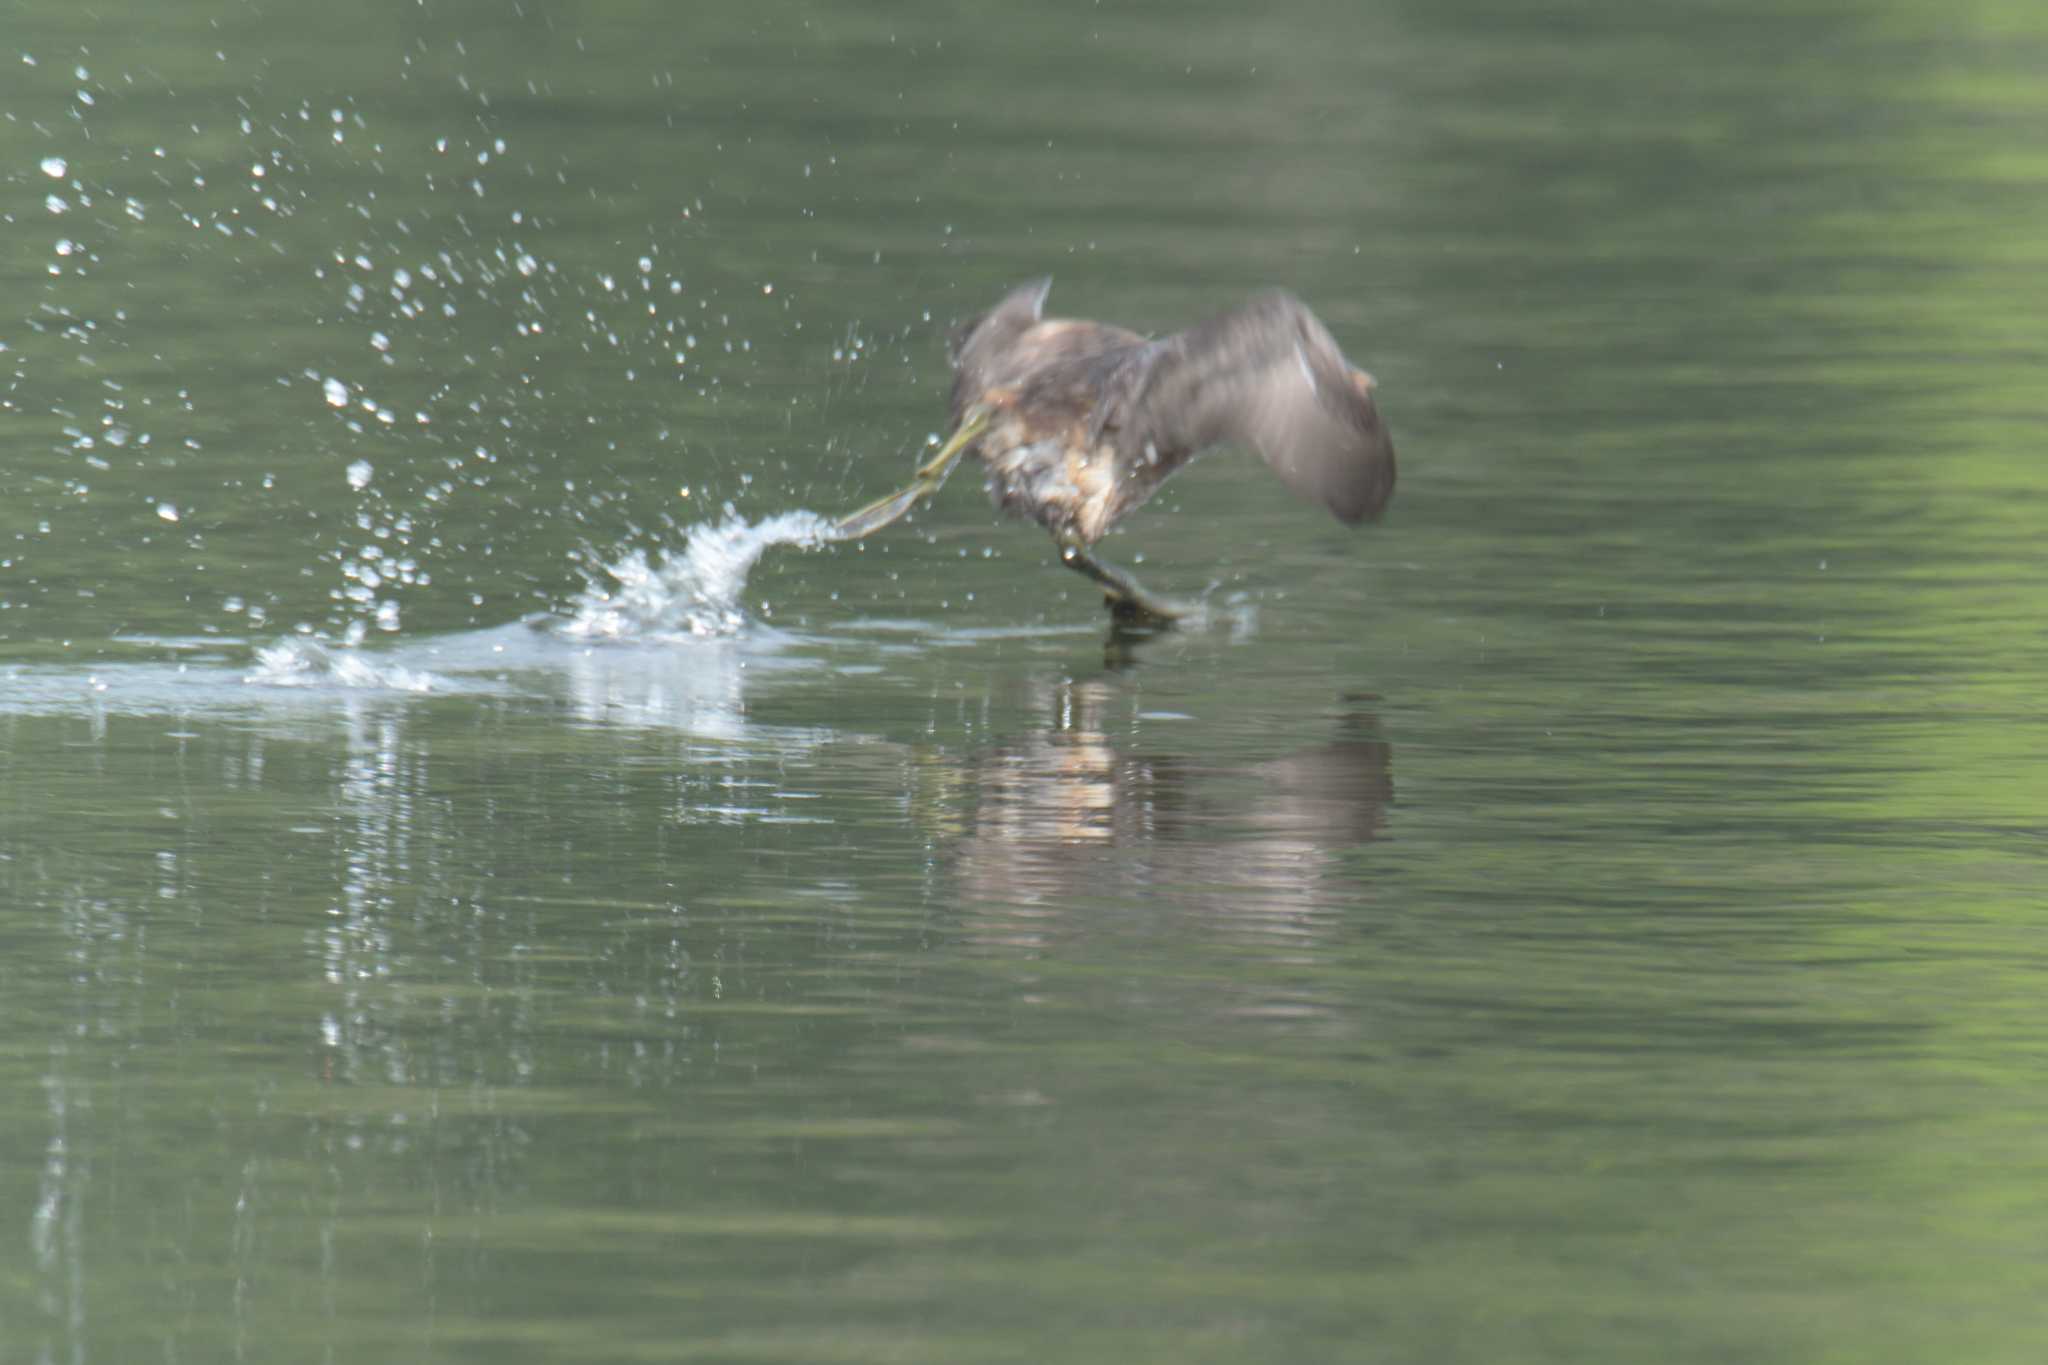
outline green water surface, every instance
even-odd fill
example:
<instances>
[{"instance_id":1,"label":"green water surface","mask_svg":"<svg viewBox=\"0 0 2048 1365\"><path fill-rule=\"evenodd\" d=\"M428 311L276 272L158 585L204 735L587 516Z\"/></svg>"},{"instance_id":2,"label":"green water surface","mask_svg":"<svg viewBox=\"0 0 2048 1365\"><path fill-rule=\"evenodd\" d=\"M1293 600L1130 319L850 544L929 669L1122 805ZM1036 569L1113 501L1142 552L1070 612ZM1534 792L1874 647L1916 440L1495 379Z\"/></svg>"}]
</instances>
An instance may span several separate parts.
<instances>
[{"instance_id":1,"label":"green water surface","mask_svg":"<svg viewBox=\"0 0 2048 1365\"><path fill-rule=\"evenodd\" d=\"M0 1362L790 1361L2037 1362L2048 1347L2048 454L2048 17L2023 4L685 5L498 1L0 4ZM896 486L943 418L945 325L1048 272L1054 308L1167 332L1266 285L1293 288L1379 380L1402 479L1385 525L1347 531L1237 454L1205 459L1103 547L1208 615L1168 638L1121 641L1036 528L998 521L964 472L930 510L861 546L768 549L732 605L743 624L580 640L560 629L632 554L676 557L707 523L847 508Z\"/></svg>"}]
</instances>

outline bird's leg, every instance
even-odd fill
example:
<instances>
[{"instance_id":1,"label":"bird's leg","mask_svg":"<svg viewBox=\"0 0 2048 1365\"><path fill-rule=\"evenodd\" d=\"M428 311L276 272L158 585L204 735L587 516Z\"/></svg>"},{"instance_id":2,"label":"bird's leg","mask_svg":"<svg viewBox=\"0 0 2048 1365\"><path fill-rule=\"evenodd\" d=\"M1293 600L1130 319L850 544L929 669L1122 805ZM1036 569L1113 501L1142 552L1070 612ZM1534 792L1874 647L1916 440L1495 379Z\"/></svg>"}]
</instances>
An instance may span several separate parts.
<instances>
[{"instance_id":1,"label":"bird's leg","mask_svg":"<svg viewBox=\"0 0 2048 1365\"><path fill-rule=\"evenodd\" d=\"M833 539L861 538L891 524L909 512L917 503L938 491L963 453L986 429L991 415L986 405L977 405L969 410L935 456L918 468L911 485L840 518L833 526Z\"/></svg>"},{"instance_id":2,"label":"bird's leg","mask_svg":"<svg viewBox=\"0 0 2048 1365\"><path fill-rule=\"evenodd\" d=\"M1125 570L1095 558L1077 534L1069 532L1055 532L1061 562L1095 581L1103 590L1108 608L1119 622L1129 624L1168 624L1191 615L1194 609L1188 605L1153 595Z\"/></svg>"}]
</instances>

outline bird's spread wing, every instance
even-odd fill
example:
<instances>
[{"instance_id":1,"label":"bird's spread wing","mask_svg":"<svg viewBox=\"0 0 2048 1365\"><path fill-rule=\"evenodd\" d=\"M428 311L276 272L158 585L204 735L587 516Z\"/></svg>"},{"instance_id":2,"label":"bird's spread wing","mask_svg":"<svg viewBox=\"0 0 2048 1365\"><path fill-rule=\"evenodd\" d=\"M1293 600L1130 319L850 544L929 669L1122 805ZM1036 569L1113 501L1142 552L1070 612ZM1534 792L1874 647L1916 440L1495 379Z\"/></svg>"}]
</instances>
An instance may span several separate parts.
<instances>
[{"instance_id":1,"label":"bird's spread wing","mask_svg":"<svg viewBox=\"0 0 2048 1365\"><path fill-rule=\"evenodd\" d=\"M1324 503L1340 520L1351 523L1378 517L1392 493L1395 476L1394 449L1374 403L1370 378L1351 367L1322 323L1293 296L1274 291L1152 346L1116 421L1122 441L1134 449L1192 453L1217 442L1234 441L1253 446L1294 492Z\"/></svg>"}]
</instances>

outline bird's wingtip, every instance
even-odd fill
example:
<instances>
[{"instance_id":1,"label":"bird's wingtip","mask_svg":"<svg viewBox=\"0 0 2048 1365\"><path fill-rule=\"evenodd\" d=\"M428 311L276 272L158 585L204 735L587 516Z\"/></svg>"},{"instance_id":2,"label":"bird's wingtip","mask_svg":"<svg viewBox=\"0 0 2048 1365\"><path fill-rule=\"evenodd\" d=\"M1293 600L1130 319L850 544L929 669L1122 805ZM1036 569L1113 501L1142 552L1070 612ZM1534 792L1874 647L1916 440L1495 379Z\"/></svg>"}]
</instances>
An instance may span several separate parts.
<instances>
[{"instance_id":1,"label":"bird's wingtip","mask_svg":"<svg viewBox=\"0 0 2048 1365\"><path fill-rule=\"evenodd\" d=\"M1034 320L1042 317L1045 302L1053 284L1053 276L1048 274L1029 281L1014 291L1014 296L1028 300Z\"/></svg>"},{"instance_id":2,"label":"bird's wingtip","mask_svg":"<svg viewBox=\"0 0 2048 1365\"><path fill-rule=\"evenodd\" d=\"M1042 318L1044 304L1053 282L1052 276L1048 275L1036 278L1012 288L986 317L993 319L1000 318L1014 324L1021 322L1036 322Z\"/></svg>"}]
</instances>

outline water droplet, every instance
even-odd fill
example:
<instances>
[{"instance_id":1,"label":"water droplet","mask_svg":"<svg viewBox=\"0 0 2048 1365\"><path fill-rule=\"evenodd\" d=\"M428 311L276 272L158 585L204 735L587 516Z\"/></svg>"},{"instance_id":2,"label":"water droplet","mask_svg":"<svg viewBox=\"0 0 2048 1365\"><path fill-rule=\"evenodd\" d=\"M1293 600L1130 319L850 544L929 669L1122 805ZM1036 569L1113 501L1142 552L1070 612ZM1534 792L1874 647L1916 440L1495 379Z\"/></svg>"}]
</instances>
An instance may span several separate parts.
<instances>
[{"instance_id":1,"label":"water droplet","mask_svg":"<svg viewBox=\"0 0 2048 1365\"><path fill-rule=\"evenodd\" d=\"M381 353L391 350L391 341L386 334L380 331L372 333L370 340L372 347Z\"/></svg>"},{"instance_id":2,"label":"water droplet","mask_svg":"<svg viewBox=\"0 0 2048 1365\"><path fill-rule=\"evenodd\" d=\"M372 464L366 460L358 460L347 467L346 476L351 488L359 491L367 486L373 477L374 471Z\"/></svg>"},{"instance_id":3,"label":"water droplet","mask_svg":"<svg viewBox=\"0 0 2048 1365\"><path fill-rule=\"evenodd\" d=\"M157 515L166 522L175 523L179 521L181 514L179 509L173 504L166 501L158 504L155 510Z\"/></svg>"},{"instance_id":4,"label":"water droplet","mask_svg":"<svg viewBox=\"0 0 2048 1365\"><path fill-rule=\"evenodd\" d=\"M68 211L69 203L57 194L52 193L46 196L45 203L46 209L53 215L61 214Z\"/></svg>"},{"instance_id":5,"label":"water droplet","mask_svg":"<svg viewBox=\"0 0 2048 1365\"><path fill-rule=\"evenodd\" d=\"M339 409L345 407L350 399L347 385L338 379L330 377L323 380L323 389L325 400L329 406Z\"/></svg>"},{"instance_id":6,"label":"water droplet","mask_svg":"<svg viewBox=\"0 0 2048 1365\"><path fill-rule=\"evenodd\" d=\"M68 164L65 158L52 155L41 160L40 167L44 174L52 178L62 178L67 172Z\"/></svg>"}]
</instances>

